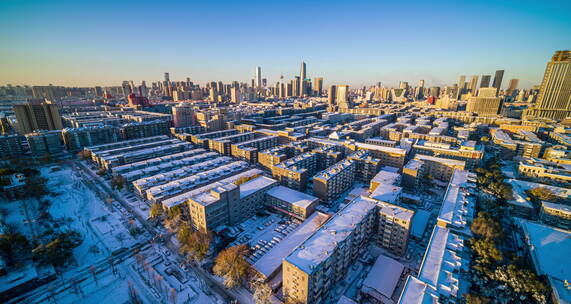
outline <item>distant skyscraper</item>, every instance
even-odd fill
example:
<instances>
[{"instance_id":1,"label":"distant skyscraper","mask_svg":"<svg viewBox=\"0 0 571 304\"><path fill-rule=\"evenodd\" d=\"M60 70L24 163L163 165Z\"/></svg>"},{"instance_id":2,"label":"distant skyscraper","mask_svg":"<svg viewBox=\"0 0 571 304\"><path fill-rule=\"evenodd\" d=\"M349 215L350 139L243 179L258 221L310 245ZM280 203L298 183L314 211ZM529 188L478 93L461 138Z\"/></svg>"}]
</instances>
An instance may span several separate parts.
<instances>
[{"instance_id":1,"label":"distant skyscraper","mask_svg":"<svg viewBox=\"0 0 571 304\"><path fill-rule=\"evenodd\" d=\"M472 95L476 95L477 85L478 80L478 76L477 75L473 75L471 79L471 80L470 84L469 89L472 94Z\"/></svg>"},{"instance_id":2,"label":"distant skyscraper","mask_svg":"<svg viewBox=\"0 0 571 304\"><path fill-rule=\"evenodd\" d=\"M501 99L497 97L498 89L494 88L480 88L478 96L473 96L468 99L466 110L468 112L476 113L480 115L496 115L500 111L501 103Z\"/></svg>"},{"instance_id":3,"label":"distant skyscraper","mask_svg":"<svg viewBox=\"0 0 571 304\"><path fill-rule=\"evenodd\" d=\"M126 97L130 94L132 93L131 86L130 88L129 81L123 81L122 84L122 91L124 96Z\"/></svg>"},{"instance_id":4,"label":"distant skyscraper","mask_svg":"<svg viewBox=\"0 0 571 304\"><path fill-rule=\"evenodd\" d=\"M103 96L103 90L100 86L96 86L94 89L95 96L99 96L97 97Z\"/></svg>"},{"instance_id":5,"label":"distant skyscraper","mask_svg":"<svg viewBox=\"0 0 571 304\"><path fill-rule=\"evenodd\" d=\"M302 61L301 63L300 74L299 90L300 94L298 95L303 96L307 94L306 89L307 85L306 87L306 63Z\"/></svg>"},{"instance_id":6,"label":"distant skyscraper","mask_svg":"<svg viewBox=\"0 0 571 304\"><path fill-rule=\"evenodd\" d=\"M336 102L339 107L346 108L351 108L349 101L348 95L349 91L349 86L347 85L341 85L337 86L337 91Z\"/></svg>"},{"instance_id":7,"label":"distant skyscraper","mask_svg":"<svg viewBox=\"0 0 571 304\"><path fill-rule=\"evenodd\" d=\"M458 82L457 99L460 99L461 95L464 93L465 81L466 77L465 75L461 75Z\"/></svg>"},{"instance_id":8,"label":"distant skyscraper","mask_svg":"<svg viewBox=\"0 0 571 304\"><path fill-rule=\"evenodd\" d=\"M242 96L239 89L240 88L234 87L232 88L231 89L231 101L235 103L240 103L242 100Z\"/></svg>"},{"instance_id":9,"label":"distant skyscraper","mask_svg":"<svg viewBox=\"0 0 571 304\"><path fill-rule=\"evenodd\" d=\"M495 75L493 83L493 87L499 90L501 89L501 86L504 73L504 70L497 70L495 73Z\"/></svg>"},{"instance_id":10,"label":"distant skyscraper","mask_svg":"<svg viewBox=\"0 0 571 304\"><path fill-rule=\"evenodd\" d=\"M320 96L322 95L323 87L323 78L319 77L314 79L314 91L316 96Z\"/></svg>"},{"instance_id":11,"label":"distant skyscraper","mask_svg":"<svg viewBox=\"0 0 571 304\"><path fill-rule=\"evenodd\" d=\"M255 70L254 83L257 89L262 87L262 80L261 71L261 67L257 66Z\"/></svg>"},{"instance_id":12,"label":"distant skyscraper","mask_svg":"<svg viewBox=\"0 0 571 304\"><path fill-rule=\"evenodd\" d=\"M520 80L515 78L510 80L509 85L507 91L507 95L510 96L512 95L517 88Z\"/></svg>"},{"instance_id":13,"label":"distant skyscraper","mask_svg":"<svg viewBox=\"0 0 571 304\"><path fill-rule=\"evenodd\" d=\"M169 74L170 73L166 72L164 74L164 81L166 82L170 82Z\"/></svg>"},{"instance_id":14,"label":"distant skyscraper","mask_svg":"<svg viewBox=\"0 0 571 304\"><path fill-rule=\"evenodd\" d=\"M480 86L480 88L485 88L489 87L491 78L491 75L482 75Z\"/></svg>"},{"instance_id":15,"label":"distant skyscraper","mask_svg":"<svg viewBox=\"0 0 571 304\"><path fill-rule=\"evenodd\" d=\"M534 116L555 119L563 119L571 115L571 51L557 51L552 57L551 61L548 62L540 88L536 103L534 107L525 111L523 116L526 117Z\"/></svg>"},{"instance_id":16,"label":"distant skyscraper","mask_svg":"<svg viewBox=\"0 0 571 304\"><path fill-rule=\"evenodd\" d=\"M337 92L337 88L336 85L330 85L328 92L328 105L331 106L335 105L336 101Z\"/></svg>"}]
</instances>

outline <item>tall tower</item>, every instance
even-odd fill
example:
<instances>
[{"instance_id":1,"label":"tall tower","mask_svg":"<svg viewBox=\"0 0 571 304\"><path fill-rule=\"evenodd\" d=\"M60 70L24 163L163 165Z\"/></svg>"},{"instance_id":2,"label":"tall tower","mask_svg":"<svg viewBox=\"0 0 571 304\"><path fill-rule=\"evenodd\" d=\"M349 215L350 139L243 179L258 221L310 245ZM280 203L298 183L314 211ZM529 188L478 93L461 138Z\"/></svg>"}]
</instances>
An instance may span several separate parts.
<instances>
[{"instance_id":1,"label":"tall tower","mask_svg":"<svg viewBox=\"0 0 571 304\"><path fill-rule=\"evenodd\" d=\"M485 88L489 87L491 78L491 75L482 75L481 81L480 84L480 88Z\"/></svg>"},{"instance_id":2,"label":"tall tower","mask_svg":"<svg viewBox=\"0 0 571 304\"><path fill-rule=\"evenodd\" d=\"M531 116L555 119L563 119L571 115L571 51L566 50L564 51L557 51L552 57L551 61L548 62L540 88L535 107L527 110L523 114L524 118Z\"/></svg>"},{"instance_id":3,"label":"tall tower","mask_svg":"<svg viewBox=\"0 0 571 304\"><path fill-rule=\"evenodd\" d=\"M460 98L463 93L463 89L464 90L466 76L465 75L461 75L458 82L457 99L461 99Z\"/></svg>"},{"instance_id":4,"label":"tall tower","mask_svg":"<svg viewBox=\"0 0 571 304\"><path fill-rule=\"evenodd\" d=\"M519 79L515 78L510 80L506 95L507 95L511 96L517 88L519 83Z\"/></svg>"},{"instance_id":5,"label":"tall tower","mask_svg":"<svg viewBox=\"0 0 571 304\"><path fill-rule=\"evenodd\" d=\"M323 89L323 79L322 77L318 77L314 79L314 83L315 83L314 87L314 91L316 96L321 96Z\"/></svg>"},{"instance_id":6,"label":"tall tower","mask_svg":"<svg viewBox=\"0 0 571 304\"><path fill-rule=\"evenodd\" d=\"M478 80L478 75L473 75L475 76L472 76L469 88L472 95L476 95L477 84Z\"/></svg>"},{"instance_id":7,"label":"tall tower","mask_svg":"<svg viewBox=\"0 0 571 304\"><path fill-rule=\"evenodd\" d=\"M166 82L170 82L169 74L170 73L166 72L164 74L164 81Z\"/></svg>"},{"instance_id":8,"label":"tall tower","mask_svg":"<svg viewBox=\"0 0 571 304\"><path fill-rule=\"evenodd\" d=\"M261 67L257 66L259 67L256 67L255 72L254 83L257 88L261 88L262 86L262 80L261 71Z\"/></svg>"},{"instance_id":9,"label":"tall tower","mask_svg":"<svg viewBox=\"0 0 571 304\"><path fill-rule=\"evenodd\" d=\"M337 87L337 94L336 98L337 104L341 107L350 108L348 95L349 91L349 86L347 85L340 85L338 86Z\"/></svg>"},{"instance_id":10,"label":"tall tower","mask_svg":"<svg viewBox=\"0 0 571 304\"><path fill-rule=\"evenodd\" d=\"M305 80L307 75L306 74L306 63L302 61L301 63L300 74L300 80L299 84L300 92L300 96L302 96L306 95L306 85Z\"/></svg>"},{"instance_id":11,"label":"tall tower","mask_svg":"<svg viewBox=\"0 0 571 304\"><path fill-rule=\"evenodd\" d=\"M337 91L337 87L336 85L332 85L329 87L328 94L328 104L329 106L333 106L336 102Z\"/></svg>"},{"instance_id":12,"label":"tall tower","mask_svg":"<svg viewBox=\"0 0 571 304\"><path fill-rule=\"evenodd\" d=\"M498 70L495 72L495 76L493 82L493 87L499 90L501 89L501 86L504 73L504 70Z\"/></svg>"}]
</instances>

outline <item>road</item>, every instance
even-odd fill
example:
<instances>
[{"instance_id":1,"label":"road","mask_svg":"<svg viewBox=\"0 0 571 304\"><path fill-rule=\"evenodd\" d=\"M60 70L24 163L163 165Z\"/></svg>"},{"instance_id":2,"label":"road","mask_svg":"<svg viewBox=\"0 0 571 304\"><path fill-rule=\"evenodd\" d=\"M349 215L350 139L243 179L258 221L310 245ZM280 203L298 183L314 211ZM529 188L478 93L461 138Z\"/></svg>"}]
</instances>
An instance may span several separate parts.
<instances>
[{"instance_id":1,"label":"road","mask_svg":"<svg viewBox=\"0 0 571 304\"><path fill-rule=\"evenodd\" d=\"M123 198L110 188L102 178L88 169L82 161L77 161L70 165L76 164L79 169L91 177L91 181L95 181L99 187L105 191L108 195L118 202L135 217L136 217L146 230L154 236L160 236L160 234L148 221L135 211L131 205L126 202ZM234 301L240 297L228 290L219 282L215 280L208 274L198 266L194 265L190 265L192 270L205 282L207 283L208 287L212 289L224 298L227 303ZM167 240L165 240L167 248L178 258L177 261L179 263L183 261L178 252L178 249L169 236Z\"/></svg>"},{"instance_id":2,"label":"road","mask_svg":"<svg viewBox=\"0 0 571 304\"><path fill-rule=\"evenodd\" d=\"M68 289L73 288L75 284L78 284L93 277L93 273L88 267L84 267L71 277L57 279L48 284L44 284L37 288L20 296L11 299L6 303L40 303L48 300L54 295L63 292ZM114 265L116 265L138 253L141 248L144 244L138 243L128 248L127 248L121 252L117 252L109 256L109 258L101 260L93 264L95 274L97 274L107 270Z\"/></svg>"}]
</instances>

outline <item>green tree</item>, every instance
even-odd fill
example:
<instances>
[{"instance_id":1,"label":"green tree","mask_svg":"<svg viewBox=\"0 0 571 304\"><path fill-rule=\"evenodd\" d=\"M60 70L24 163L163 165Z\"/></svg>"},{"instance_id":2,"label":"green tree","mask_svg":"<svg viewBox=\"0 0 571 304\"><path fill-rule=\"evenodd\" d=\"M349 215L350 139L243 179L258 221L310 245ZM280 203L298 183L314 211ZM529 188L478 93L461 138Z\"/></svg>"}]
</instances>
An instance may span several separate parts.
<instances>
[{"instance_id":1,"label":"green tree","mask_svg":"<svg viewBox=\"0 0 571 304\"><path fill-rule=\"evenodd\" d=\"M119 175L115 175L111 180L111 183L112 189L118 189L120 190L124 188L126 184L127 181L126 180L123 176Z\"/></svg>"},{"instance_id":2,"label":"green tree","mask_svg":"<svg viewBox=\"0 0 571 304\"><path fill-rule=\"evenodd\" d=\"M244 258L248 251L247 245L240 245L228 248L220 252L216 258L213 273L224 278L224 283L227 288L234 288L240 285L244 280L248 274L250 267L248 262Z\"/></svg>"},{"instance_id":3,"label":"green tree","mask_svg":"<svg viewBox=\"0 0 571 304\"><path fill-rule=\"evenodd\" d=\"M503 256L500 250L496 246L492 240L488 239L472 239L470 243L471 248L477 256L476 261L480 263L486 264L490 264L493 262L499 262L503 260Z\"/></svg>"},{"instance_id":4,"label":"green tree","mask_svg":"<svg viewBox=\"0 0 571 304\"><path fill-rule=\"evenodd\" d=\"M474 234L481 237L490 239L494 239L503 237L503 230L501 224L498 219L492 217L489 213L485 212L479 212L477 217L474 220L470 228Z\"/></svg>"},{"instance_id":5,"label":"green tree","mask_svg":"<svg viewBox=\"0 0 571 304\"><path fill-rule=\"evenodd\" d=\"M47 180L45 178L38 176L30 176L25 179L25 184L24 191L25 195L29 197L33 197L37 199L39 199L50 192L47 189L46 184Z\"/></svg>"},{"instance_id":6,"label":"green tree","mask_svg":"<svg viewBox=\"0 0 571 304\"><path fill-rule=\"evenodd\" d=\"M177 238L181 245L180 248L180 252L187 255L190 260L202 261L208 252L210 248L212 237L209 232L196 231L192 231L192 228L188 225L183 225L179 230L177 234Z\"/></svg>"},{"instance_id":7,"label":"green tree","mask_svg":"<svg viewBox=\"0 0 571 304\"><path fill-rule=\"evenodd\" d=\"M492 301L488 298L480 295L471 294L467 294L466 297L466 304L487 304L491 302Z\"/></svg>"},{"instance_id":8,"label":"green tree","mask_svg":"<svg viewBox=\"0 0 571 304\"><path fill-rule=\"evenodd\" d=\"M0 256L5 260L8 265L12 265L24 259L29 256L31 248L28 239L24 235L17 233L9 233L5 234L0 234Z\"/></svg>"},{"instance_id":9,"label":"green tree","mask_svg":"<svg viewBox=\"0 0 571 304\"><path fill-rule=\"evenodd\" d=\"M252 285L254 290L253 297L255 303L258 304L272 304L271 300L273 293L272 289L271 288L267 283L262 282L258 282Z\"/></svg>"},{"instance_id":10,"label":"green tree","mask_svg":"<svg viewBox=\"0 0 571 304\"><path fill-rule=\"evenodd\" d=\"M546 297L549 293L549 286L543 281L532 271L528 269L522 269L513 264L509 264L497 268L491 278L504 283L506 283L515 293L529 293L537 301L541 303L546 303Z\"/></svg>"},{"instance_id":11,"label":"green tree","mask_svg":"<svg viewBox=\"0 0 571 304\"><path fill-rule=\"evenodd\" d=\"M73 249L80 245L82 241L80 234L74 231L56 234L50 241L45 244L41 244L32 250L34 260L41 264L51 264L55 266L63 266L73 255Z\"/></svg>"},{"instance_id":12,"label":"green tree","mask_svg":"<svg viewBox=\"0 0 571 304\"><path fill-rule=\"evenodd\" d=\"M82 160L86 160L90 158L91 157L91 153L87 150L83 150L77 153L78 158Z\"/></svg>"},{"instance_id":13,"label":"green tree","mask_svg":"<svg viewBox=\"0 0 571 304\"><path fill-rule=\"evenodd\" d=\"M530 198L533 201L537 203L542 202L540 201L554 202L557 200L557 196L550 190L546 188L541 187L537 187L526 191L526 193Z\"/></svg>"},{"instance_id":14,"label":"green tree","mask_svg":"<svg viewBox=\"0 0 571 304\"><path fill-rule=\"evenodd\" d=\"M162 204L158 203L153 203L150 210L150 214L149 214L151 218L156 218L161 216L164 212L164 210Z\"/></svg>"},{"instance_id":15,"label":"green tree","mask_svg":"<svg viewBox=\"0 0 571 304\"><path fill-rule=\"evenodd\" d=\"M11 168L0 168L0 177L8 176L13 174L16 173L17 173L17 171Z\"/></svg>"}]
</instances>

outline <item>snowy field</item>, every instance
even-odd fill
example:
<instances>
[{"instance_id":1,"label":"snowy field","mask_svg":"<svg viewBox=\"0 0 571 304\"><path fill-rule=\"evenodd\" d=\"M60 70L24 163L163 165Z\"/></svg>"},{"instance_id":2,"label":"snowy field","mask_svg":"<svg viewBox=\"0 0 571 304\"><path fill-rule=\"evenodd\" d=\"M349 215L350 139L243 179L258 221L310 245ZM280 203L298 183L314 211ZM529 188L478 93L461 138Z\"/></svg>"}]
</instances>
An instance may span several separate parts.
<instances>
[{"instance_id":1,"label":"snowy field","mask_svg":"<svg viewBox=\"0 0 571 304\"><path fill-rule=\"evenodd\" d=\"M81 171L71 165L41 167L41 175L48 180L47 185L50 195L45 196L39 201L49 201L48 207L41 209L38 201L34 199L10 202L2 205L2 212L7 223L31 238L50 229L63 231L76 230L82 235L83 243L73 250L73 260L70 265L58 270L59 274L57 279L11 301L11 303L45 303L49 302L66 303L128 303L134 296L142 303L214 303L221 302L215 295L207 296L201 289L209 289L191 272L186 272L179 268L176 257L165 255L166 249L158 244L149 244L153 236L144 230L141 224L118 203L113 201L97 184ZM44 213L42 219L38 218L40 213ZM49 216L45 216L46 210Z\"/></svg>"}]
</instances>

